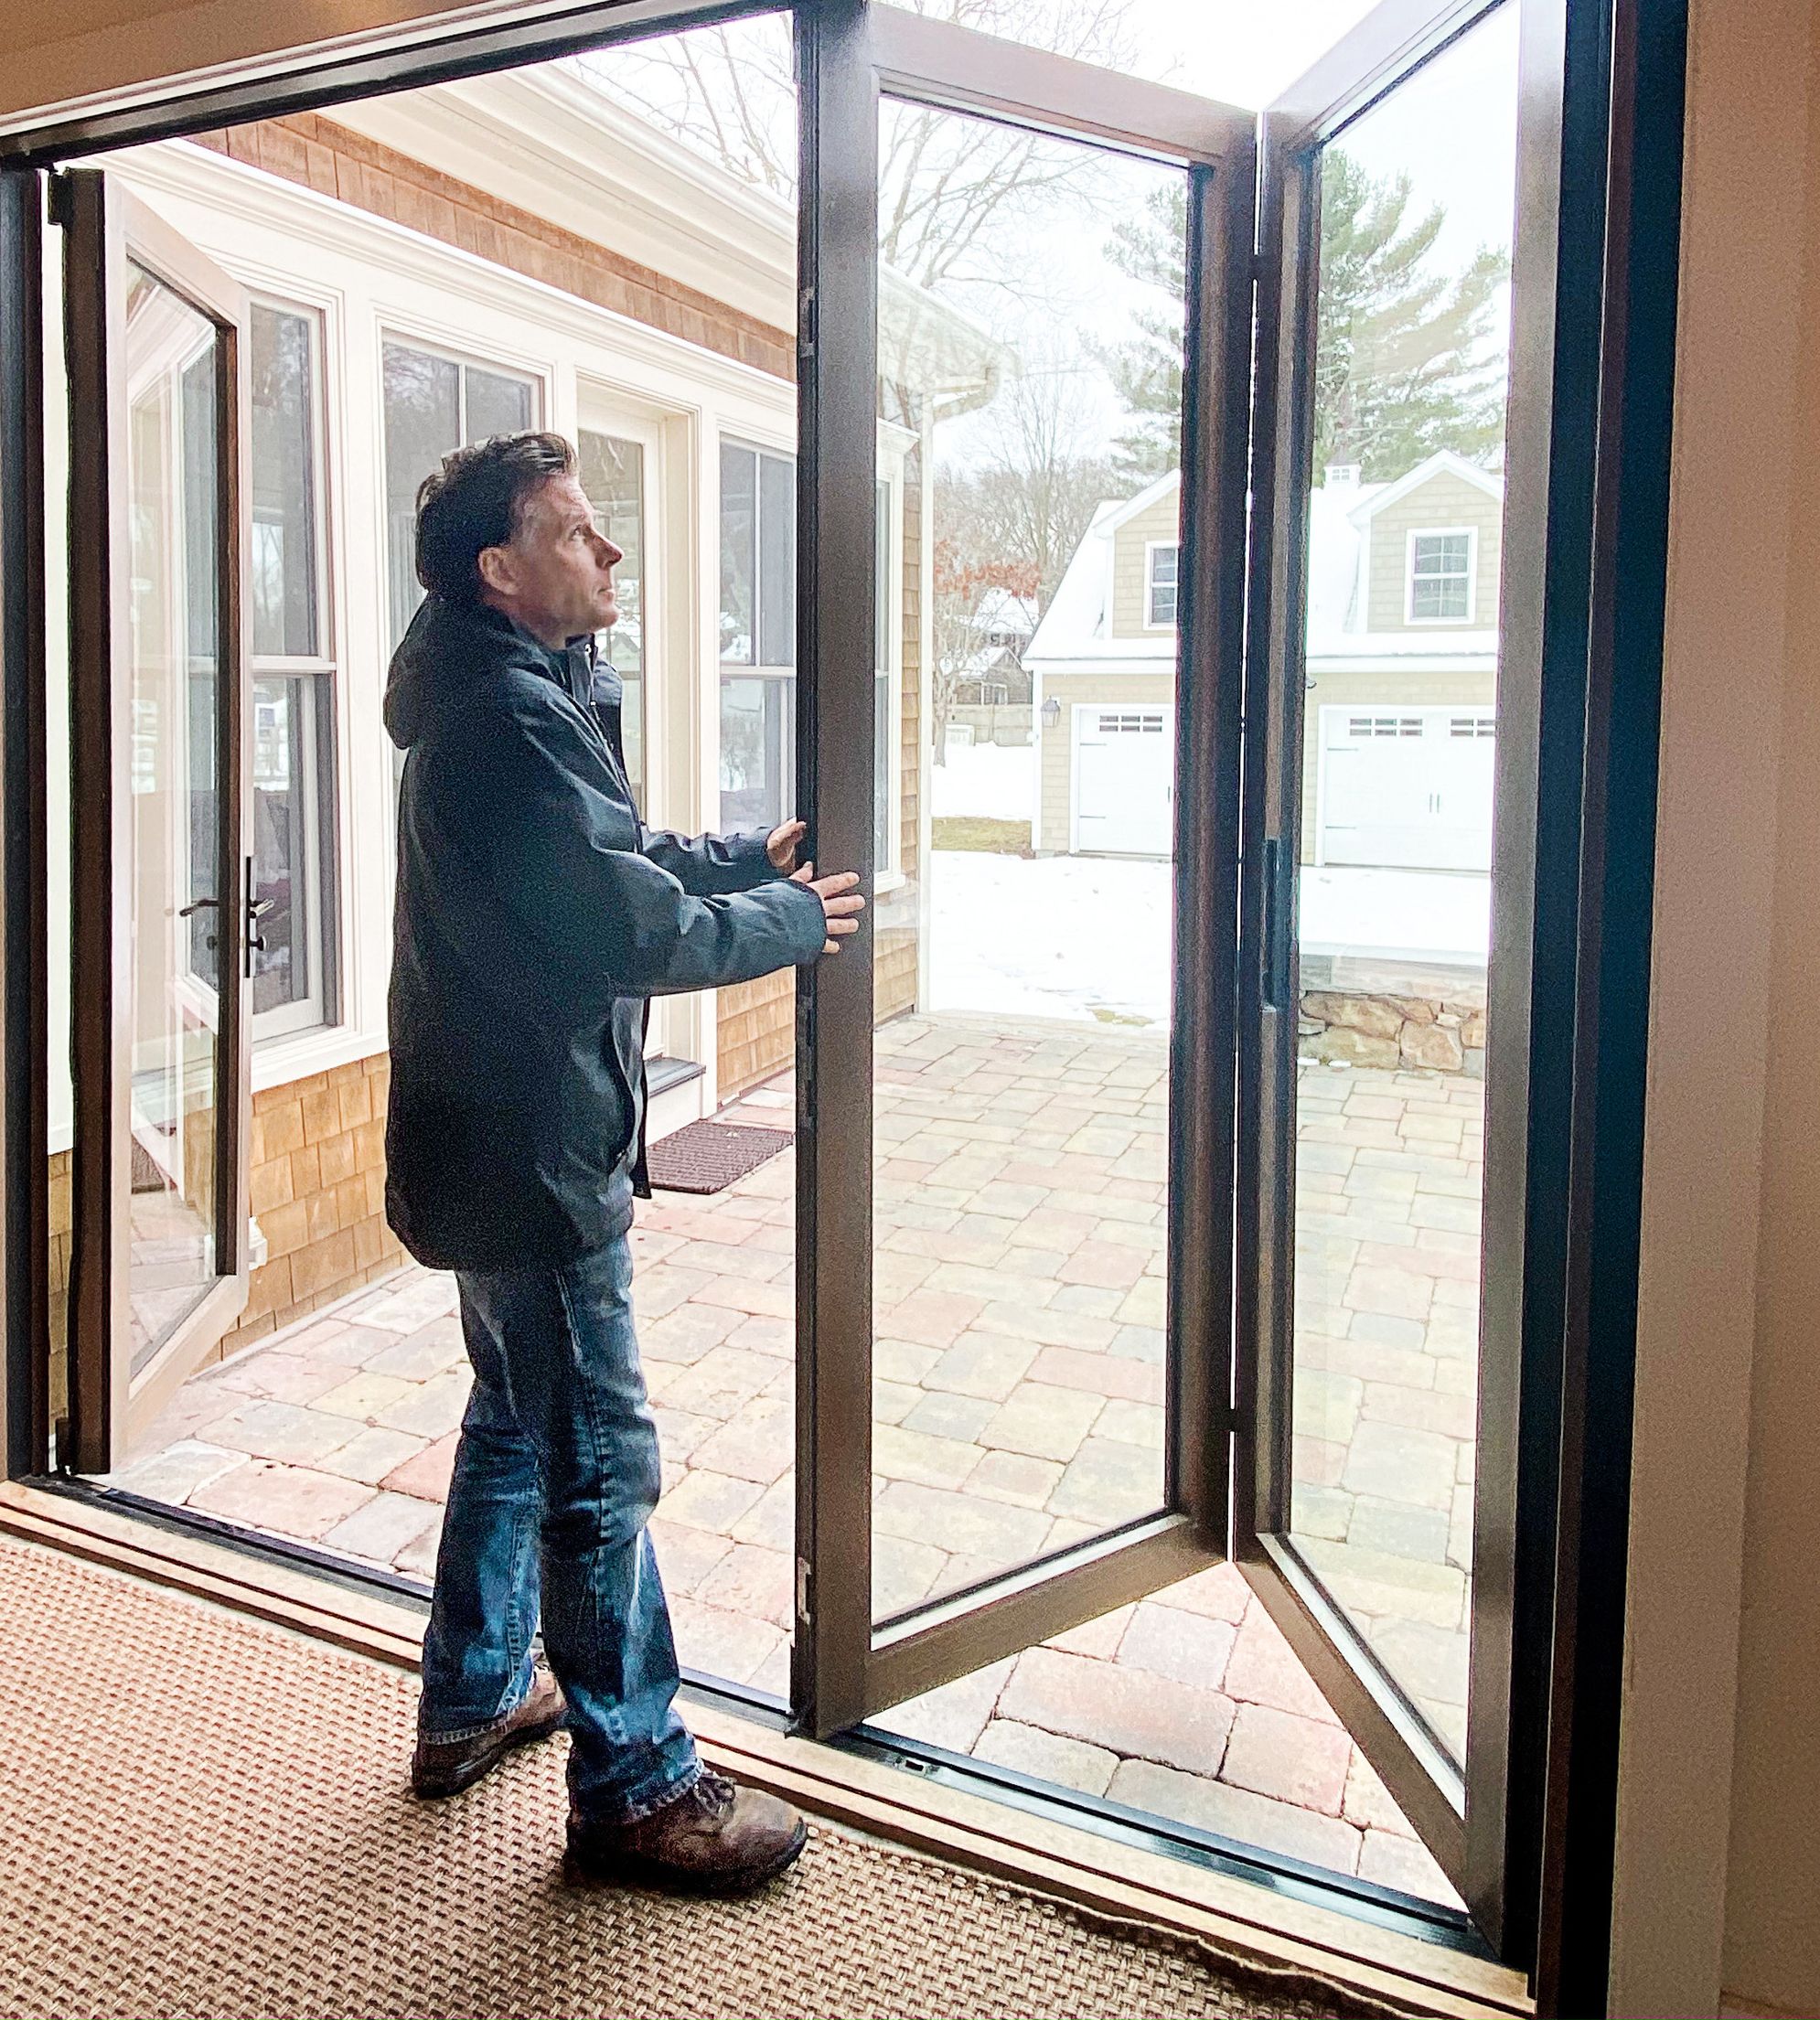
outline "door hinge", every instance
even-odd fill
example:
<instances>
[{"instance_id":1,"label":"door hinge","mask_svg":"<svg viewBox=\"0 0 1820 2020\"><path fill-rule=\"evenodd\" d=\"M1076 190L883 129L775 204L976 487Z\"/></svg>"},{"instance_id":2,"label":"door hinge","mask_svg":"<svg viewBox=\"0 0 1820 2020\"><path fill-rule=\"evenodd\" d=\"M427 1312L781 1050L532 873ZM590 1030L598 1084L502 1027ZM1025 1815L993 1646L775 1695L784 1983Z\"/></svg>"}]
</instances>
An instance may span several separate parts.
<instances>
[{"instance_id":1,"label":"door hinge","mask_svg":"<svg viewBox=\"0 0 1820 2020\"><path fill-rule=\"evenodd\" d=\"M811 285L799 289L798 347L799 358L807 358L814 356L817 341L817 290Z\"/></svg>"},{"instance_id":2,"label":"door hinge","mask_svg":"<svg viewBox=\"0 0 1820 2020\"><path fill-rule=\"evenodd\" d=\"M55 227L67 230L70 226L73 200L73 186L70 174L68 170L56 170L48 176L47 187L47 212L49 222Z\"/></svg>"},{"instance_id":3,"label":"door hinge","mask_svg":"<svg viewBox=\"0 0 1820 2020\"><path fill-rule=\"evenodd\" d=\"M796 1612L798 1621L807 1627L812 1623L811 1588L812 1576L808 1559L798 1557L796 1567Z\"/></svg>"}]
</instances>

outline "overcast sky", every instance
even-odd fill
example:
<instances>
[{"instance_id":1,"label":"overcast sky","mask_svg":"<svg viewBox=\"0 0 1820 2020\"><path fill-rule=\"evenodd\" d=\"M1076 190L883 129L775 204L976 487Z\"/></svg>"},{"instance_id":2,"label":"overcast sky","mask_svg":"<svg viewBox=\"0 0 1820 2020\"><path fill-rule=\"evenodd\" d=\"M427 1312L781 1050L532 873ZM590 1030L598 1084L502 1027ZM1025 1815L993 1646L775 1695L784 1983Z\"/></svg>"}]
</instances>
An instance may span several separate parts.
<instances>
[{"instance_id":1,"label":"overcast sky","mask_svg":"<svg viewBox=\"0 0 1820 2020\"><path fill-rule=\"evenodd\" d=\"M1108 260L1106 240L1116 220L1140 216L1147 193L1180 173L1061 140L1054 151L1081 165L1067 185L982 244L973 271L994 278L943 286L941 291L1012 347L1031 371L1057 373L1067 384L1086 452L1107 446L1124 426L1115 395L1093 353L1132 333L1132 312L1162 298L1128 280ZM1442 203L1447 219L1433 259L1442 270L1461 267L1481 245L1509 247L1514 201L1517 7L1507 4L1348 128L1342 143L1375 178L1409 177L1411 222ZM1132 70L1247 110L1266 104L1354 28L1374 0L1120 0ZM984 414L944 430L946 455L964 465L990 452L991 419ZM665 96L700 86L638 68L637 99L661 119ZM787 74L783 20L760 19L733 31L770 52L779 75ZM1033 40L1044 38L1046 16L1076 20L1078 0L1021 0ZM788 152L789 96L778 90L781 150ZM617 67L611 54L582 61L597 74ZM947 12L948 0L928 0L928 12Z\"/></svg>"}]
</instances>

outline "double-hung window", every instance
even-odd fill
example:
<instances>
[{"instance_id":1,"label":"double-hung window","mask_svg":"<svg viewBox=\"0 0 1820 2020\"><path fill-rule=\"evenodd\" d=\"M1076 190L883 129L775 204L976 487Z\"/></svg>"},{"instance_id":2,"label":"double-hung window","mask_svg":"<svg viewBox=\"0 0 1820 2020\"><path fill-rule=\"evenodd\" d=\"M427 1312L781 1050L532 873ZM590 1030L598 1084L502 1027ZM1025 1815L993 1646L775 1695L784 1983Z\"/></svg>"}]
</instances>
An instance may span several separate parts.
<instances>
[{"instance_id":1,"label":"double-hung window","mask_svg":"<svg viewBox=\"0 0 1820 2020\"><path fill-rule=\"evenodd\" d=\"M720 743L721 822L723 830L775 827L786 819L795 795L796 590L796 472L793 458L727 441L721 448Z\"/></svg>"},{"instance_id":2,"label":"double-hung window","mask_svg":"<svg viewBox=\"0 0 1820 2020\"><path fill-rule=\"evenodd\" d=\"M1174 542L1151 542L1146 550L1146 625L1151 629L1173 628L1177 622L1179 544Z\"/></svg>"},{"instance_id":3,"label":"double-hung window","mask_svg":"<svg viewBox=\"0 0 1820 2020\"><path fill-rule=\"evenodd\" d=\"M391 647L396 647L423 595L413 565L417 489L449 454L463 444L537 426L538 385L530 377L441 354L415 344L390 338L383 344L382 378L388 538L389 614Z\"/></svg>"},{"instance_id":4,"label":"double-hung window","mask_svg":"<svg viewBox=\"0 0 1820 2020\"><path fill-rule=\"evenodd\" d=\"M796 469L788 456L728 441L722 445L720 651L721 664L720 821L724 830L774 827L791 816L795 793L795 610ZM894 737L892 667L892 486L883 478L877 484L876 545L874 811L875 867L883 872L895 866L892 763Z\"/></svg>"},{"instance_id":5,"label":"double-hung window","mask_svg":"<svg viewBox=\"0 0 1820 2020\"><path fill-rule=\"evenodd\" d=\"M583 428L578 437L580 483L594 510L597 529L623 551L614 572L618 619L597 641L597 650L616 669L622 684L621 735L627 773L642 808L647 801L644 723L647 693L646 579L646 490L645 449L640 442Z\"/></svg>"},{"instance_id":6,"label":"double-hung window","mask_svg":"<svg viewBox=\"0 0 1820 2020\"><path fill-rule=\"evenodd\" d=\"M1412 532L1409 538L1408 616L1410 623L1467 623L1472 620L1474 536L1470 529Z\"/></svg>"},{"instance_id":7,"label":"double-hung window","mask_svg":"<svg viewBox=\"0 0 1820 2020\"><path fill-rule=\"evenodd\" d=\"M322 476L322 323L316 311L256 300L251 316L252 802L255 900L262 904L252 979L254 1040L265 1041L334 1021L336 839L334 815L335 655L326 593L326 503Z\"/></svg>"}]
</instances>

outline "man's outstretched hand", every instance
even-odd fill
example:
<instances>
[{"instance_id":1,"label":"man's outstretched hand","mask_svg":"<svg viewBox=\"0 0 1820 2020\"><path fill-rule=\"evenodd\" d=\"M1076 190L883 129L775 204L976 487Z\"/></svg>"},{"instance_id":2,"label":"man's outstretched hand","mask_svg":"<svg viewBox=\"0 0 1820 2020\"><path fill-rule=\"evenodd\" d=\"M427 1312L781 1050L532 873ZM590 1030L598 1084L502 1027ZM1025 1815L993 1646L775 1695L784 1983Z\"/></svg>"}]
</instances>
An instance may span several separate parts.
<instances>
[{"instance_id":1,"label":"man's outstretched hand","mask_svg":"<svg viewBox=\"0 0 1820 2020\"><path fill-rule=\"evenodd\" d=\"M857 872L841 872L815 880L813 863L804 863L790 880L804 884L819 898L823 907L827 936L821 951L826 956L840 952L839 941L858 931L858 915L865 907L865 898L855 893L860 879Z\"/></svg>"},{"instance_id":2,"label":"man's outstretched hand","mask_svg":"<svg viewBox=\"0 0 1820 2020\"><path fill-rule=\"evenodd\" d=\"M795 871L798 849L806 832L806 823L800 819L792 819L774 829L767 839L766 854L775 871L787 874Z\"/></svg>"}]
</instances>

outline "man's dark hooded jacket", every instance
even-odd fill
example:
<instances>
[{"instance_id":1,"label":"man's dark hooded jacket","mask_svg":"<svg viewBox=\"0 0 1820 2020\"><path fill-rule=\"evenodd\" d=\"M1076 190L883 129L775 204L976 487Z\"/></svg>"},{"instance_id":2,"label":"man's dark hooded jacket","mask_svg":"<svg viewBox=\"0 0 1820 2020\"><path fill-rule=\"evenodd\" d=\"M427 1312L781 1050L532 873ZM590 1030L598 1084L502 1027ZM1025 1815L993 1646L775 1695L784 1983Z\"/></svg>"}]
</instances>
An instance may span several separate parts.
<instances>
[{"instance_id":1,"label":"man's dark hooded jacket","mask_svg":"<svg viewBox=\"0 0 1820 2020\"><path fill-rule=\"evenodd\" d=\"M428 599L392 659L384 719L405 754L401 792L394 957L389 1003L391 1074L387 1135L387 1218L413 1256L430 1267L485 1271L564 1262L626 1232L642 1181L643 1036L649 997L732 985L816 957L826 931L819 899L774 871L763 835L692 840L642 827L618 747L617 682L605 679L597 707L590 645L549 649L498 612Z\"/></svg>"}]
</instances>

